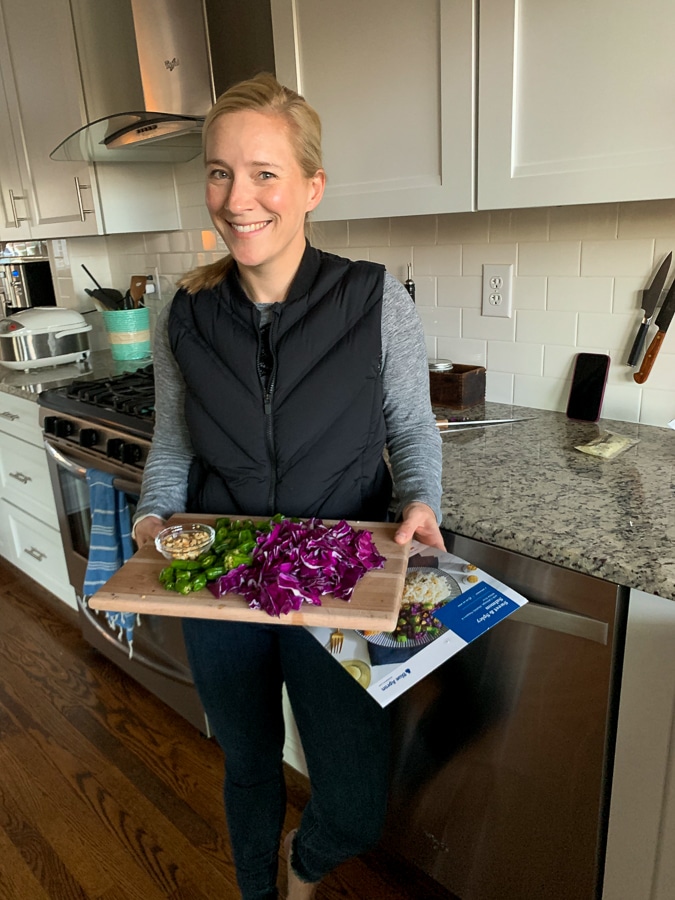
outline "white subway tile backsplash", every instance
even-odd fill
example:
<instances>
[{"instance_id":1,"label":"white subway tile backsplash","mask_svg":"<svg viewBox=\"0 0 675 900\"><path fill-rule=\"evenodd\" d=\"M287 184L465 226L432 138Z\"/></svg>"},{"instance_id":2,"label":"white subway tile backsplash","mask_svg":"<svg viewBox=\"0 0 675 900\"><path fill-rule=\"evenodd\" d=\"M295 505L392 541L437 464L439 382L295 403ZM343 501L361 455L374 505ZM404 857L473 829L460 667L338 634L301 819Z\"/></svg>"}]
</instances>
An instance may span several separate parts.
<instances>
[{"instance_id":1,"label":"white subway tile backsplash","mask_svg":"<svg viewBox=\"0 0 675 900\"><path fill-rule=\"evenodd\" d=\"M551 276L548 281L547 309L554 310L612 312L613 280L609 277L588 278Z\"/></svg>"},{"instance_id":2,"label":"white subway tile backsplash","mask_svg":"<svg viewBox=\"0 0 675 900\"><path fill-rule=\"evenodd\" d=\"M653 261L654 241L650 239L642 240L590 241L583 241L581 257L581 276L605 276L614 277L646 275L651 269Z\"/></svg>"},{"instance_id":3,"label":"white subway tile backsplash","mask_svg":"<svg viewBox=\"0 0 675 900\"><path fill-rule=\"evenodd\" d=\"M435 216L410 216L390 219L390 246L432 245L436 243L437 233L437 222Z\"/></svg>"},{"instance_id":4,"label":"white subway tile backsplash","mask_svg":"<svg viewBox=\"0 0 675 900\"><path fill-rule=\"evenodd\" d=\"M482 279L475 277L460 277L442 276L437 279L438 283L438 306L480 308L482 293Z\"/></svg>"},{"instance_id":5,"label":"white subway tile backsplash","mask_svg":"<svg viewBox=\"0 0 675 900\"><path fill-rule=\"evenodd\" d=\"M418 306L435 307L437 304L437 279L429 276L415 276L415 301Z\"/></svg>"},{"instance_id":6,"label":"white subway tile backsplash","mask_svg":"<svg viewBox=\"0 0 675 900\"><path fill-rule=\"evenodd\" d=\"M580 242L574 241L544 242L525 242L518 245L518 265L517 272L518 276L573 276L579 274L581 247Z\"/></svg>"},{"instance_id":7,"label":"white subway tile backsplash","mask_svg":"<svg viewBox=\"0 0 675 900\"><path fill-rule=\"evenodd\" d=\"M487 360L487 342L485 341L457 338L438 337L437 342L438 358L449 359L453 362L464 365L486 366Z\"/></svg>"},{"instance_id":8,"label":"white subway tile backsplash","mask_svg":"<svg viewBox=\"0 0 675 900\"><path fill-rule=\"evenodd\" d=\"M445 337L459 337L461 332L461 310L445 308L441 309L437 307L433 308L429 308L424 306L418 306L418 312L422 321L425 333L430 336Z\"/></svg>"},{"instance_id":9,"label":"white subway tile backsplash","mask_svg":"<svg viewBox=\"0 0 675 900\"><path fill-rule=\"evenodd\" d=\"M437 241L438 245L450 244L487 243L489 234L490 214L486 212L444 214L437 216Z\"/></svg>"},{"instance_id":10,"label":"white subway tile backsplash","mask_svg":"<svg viewBox=\"0 0 675 900\"><path fill-rule=\"evenodd\" d=\"M569 386L566 382L542 376L521 375L515 374L514 379L513 402L517 405L561 411L566 410L569 391Z\"/></svg>"},{"instance_id":11,"label":"white subway tile backsplash","mask_svg":"<svg viewBox=\"0 0 675 900\"><path fill-rule=\"evenodd\" d=\"M399 247L374 247L370 249L370 259L385 266L388 272L402 282L407 278L407 265L412 262L412 246L401 246Z\"/></svg>"},{"instance_id":12,"label":"white subway tile backsplash","mask_svg":"<svg viewBox=\"0 0 675 900\"><path fill-rule=\"evenodd\" d=\"M515 318L502 318L486 317L481 315L480 309L469 308L462 310L462 337L475 339L513 341L515 336Z\"/></svg>"},{"instance_id":13,"label":"white subway tile backsplash","mask_svg":"<svg viewBox=\"0 0 675 900\"><path fill-rule=\"evenodd\" d=\"M414 277L421 275L450 276L461 276L462 264L462 249L460 244L446 244L438 246L414 246L413 253L413 265Z\"/></svg>"},{"instance_id":14,"label":"white subway tile backsplash","mask_svg":"<svg viewBox=\"0 0 675 900\"><path fill-rule=\"evenodd\" d=\"M664 200L654 200L635 203L623 203L619 205L618 230L618 238L623 239L650 237L660 237L675 238L675 199L668 199Z\"/></svg>"},{"instance_id":15,"label":"white subway tile backsplash","mask_svg":"<svg viewBox=\"0 0 675 900\"><path fill-rule=\"evenodd\" d=\"M547 279L543 276L536 276L534 277L514 277L513 282L513 305L514 309L545 309L547 297Z\"/></svg>"},{"instance_id":16,"label":"white subway tile backsplash","mask_svg":"<svg viewBox=\"0 0 675 900\"><path fill-rule=\"evenodd\" d=\"M508 210L494 211L490 213L489 243L497 243L527 241L547 241L549 231L549 210L545 208L536 208L532 209Z\"/></svg>"},{"instance_id":17,"label":"white subway tile backsplash","mask_svg":"<svg viewBox=\"0 0 675 900\"><path fill-rule=\"evenodd\" d=\"M581 345L601 345L606 346L615 353L624 350L627 356L637 328L635 316L620 314L578 313L578 333L577 342Z\"/></svg>"},{"instance_id":18,"label":"white subway tile backsplash","mask_svg":"<svg viewBox=\"0 0 675 900\"><path fill-rule=\"evenodd\" d=\"M612 312L617 313L631 313L638 317L635 321L639 322L642 318L641 309L642 292L648 285L651 280L640 277L618 277L613 279L614 285L612 307Z\"/></svg>"},{"instance_id":19,"label":"white subway tile backsplash","mask_svg":"<svg viewBox=\"0 0 675 900\"><path fill-rule=\"evenodd\" d=\"M515 376L510 374L497 373L493 373L488 370L486 373L486 400L491 402L512 404L514 401L514 382ZM505 426L508 428L514 427L512 426Z\"/></svg>"},{"instance_id":20,"label":"white subway tile backsplash","mask_svg":"<svg viewBox=\"0 0 675 900\"><path fill-rule=\"evenodd\" d=\"M670 422L675 419L675 398L672 390L642 390L642 401L640 411L640 421L646 424L665 427Z\"/></svg>"},{"instance_id":21,"label":"white subway tile backsplash","mask_svg":"<svg viewBox=\"0 0 675 900\"><path fill-rule=\"evenodd\" d=\"M675 245L675 200L470 213L318 223L312 226L311 240L317 246L348 258L381 261L400 282L407 277L407 264L412 261L418 312L424 327L427 355L487 367L487 400L563 410L566 406L575 356L579 352L609 352L612 358L603 417L661 425L675 418L675 337L668 336L646 384L639 387L625 361L641 319L640 293L649 283L658 263ZM76 308L92 309L84 288L93 286L80 266L83 262L102 284L125 289L134 270L158 271L158 293L152 300L153 323L158 310L174 296L176 280L195 265L213 261L228 252L204 208L203 166L200 159L176 169L183 230L148 234L82 238L53 242L58 303ZM514 264L513 316L504 320L480 315L482 267L487 263ZM105 333L99 328L94 339L105 345Z\"/></svg>"},{"instance_id":22,"label":"white subway tile backsplash","mask_svg":"<svg viewBox=\"0 0 675 900\"><path fill-rule=\"evenodd\" d=\"M577 314L569 311L518 310L516 314L516 338L517 342L540 344L561 344L567 346L574 346L576 342Z\"/></svg>"},{"instance_id":23,"label":"white subway tile backsplash","mask_svg":"<svg viewBox=\"0 0 675 900\"><path fill-rule=\"evenodd\" d=\"M479 244L472 243L462 245L462 275L477 275L482 277L482 268L484 264L514 264L514 275L517 256L517 247L516 243L492 244Z\"/></svg>"},{"instance_id":24,"label":"white subway tile backsplash","mask_svg":"<svg viewBox=\"0 0 675 900\"><path fill-rule=\"evenodd\" d=\"M641 398L639 390L635 390L629 385L624 386L608 384L605 391L601 413L601 419L616 419L629 422L638 422L640 418L640 402Z\"/></svg>"},{"instance_id":25,"label":"white subway tile backsplash","mask_svg":"<svg viewBox=\"0 0 675 900\"><path fill-rule=\"evenodd\" d=\"M487 358L487 367L492 372L499 372L519 374L543 375L543 353L544 349L542 345L495 341L488 341Z\"/></svg>"},{"instance_id":26,"label":"white subway tile backsplash","mask_svg":"<svg viewBox=\"0 0 675 900\"><path fill-rule=\"evenodd\" d=\"M349 240L349 246L389 246L390 228L390 221L387 217L382 219L370 219L350 220L348 224Z\"/></svg>"},{"instance_id":27,"label":"white subway tile backsplash","mask_svg":"<svg viewBox=\"0 0 675 900\"><path fill-rule=\"evenodd\" d=\"M591 205L554 207L550 209L549 226L549 240L554 241L585 240L608 240L615 239L617 235L619 208L617 204L595 204Z\"/></svg>"}]
</instances>

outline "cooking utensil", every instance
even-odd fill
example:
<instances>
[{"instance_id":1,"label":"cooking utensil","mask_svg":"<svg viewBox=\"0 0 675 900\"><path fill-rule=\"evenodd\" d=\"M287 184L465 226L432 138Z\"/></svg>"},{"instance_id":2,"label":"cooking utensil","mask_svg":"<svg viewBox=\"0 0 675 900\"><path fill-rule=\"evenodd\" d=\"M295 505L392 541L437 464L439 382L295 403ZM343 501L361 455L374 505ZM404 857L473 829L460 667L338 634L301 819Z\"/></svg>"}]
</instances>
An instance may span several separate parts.
<instances>
[{"instance_id":1,"label":"cooking utensil","mask_svg":"<svg viewBox=\"0 0 675 900\"><path fill-rule=\"evenodd\" d=\"M95 291L85 288L85 291L88 295L97 300L108 310L117 310L123 308L123 296L121 292L115 289L109 288L103 288L84 264L81 265L84 270L96 286L97 290Z\"/></svg>"},{"instance_id":2,"label":"cooking utensil","mask_svg":"<svg viewBox=\"0 0 675 900\"><path fill-rule=\"evenodd\" d=\"M642 292L642 307L644 315L629 355L627 365L632 366L636 365L645 343L649 327L667 277L672 258L671 251L662 262L650 286Z\"/></svg>"},{"instance_id":3,"label":"cooking utensil","mask_svg":"<svg viewBox=\"0 0 675 900\"><path fill-rule=\"evenodd\" d=\"M644 357L639 371L633 375L635 381L640 384L644 383L648 377L665 337L665 334L675 313L675 280L668 292L661 308L655 320L658 331L654 337Z\"/></svg>"},{"instance_id":4,"label":"cooking utensil","mask_svg":"<svg viewBox=\"0 0 675 900\"><path fill-rule=\"evenodd\" d=\"M132 275L129 291L133 304L133 308L138 308L141 304L146 290L147 276L143 275Z\"/></svg>"},{"instance_id":5,"label":"cooking utensil","mask_svg":"<svg viewBox=\"0 0 675 900\"><path fill-rule=\"evenodd\" d=\"M507 424L537 418L534 416L524 416L511 418L480 420L471 420L449 421L445 423L439 422L438 427L439 433L452 433L464 430L474 429L482 426Z\"/></svg>"},{"instance_id":6,"label":"cooking utensil","mask_svg":"<svg viewBox=\"0 0 675 900\"><path fill-rule=\"evenodd\" d=\"M334 655L339 655L343 647L344 635L340 629L336 629L331 634L329 640L329 646L330 652Z\"/></svg>"}]
</instances>

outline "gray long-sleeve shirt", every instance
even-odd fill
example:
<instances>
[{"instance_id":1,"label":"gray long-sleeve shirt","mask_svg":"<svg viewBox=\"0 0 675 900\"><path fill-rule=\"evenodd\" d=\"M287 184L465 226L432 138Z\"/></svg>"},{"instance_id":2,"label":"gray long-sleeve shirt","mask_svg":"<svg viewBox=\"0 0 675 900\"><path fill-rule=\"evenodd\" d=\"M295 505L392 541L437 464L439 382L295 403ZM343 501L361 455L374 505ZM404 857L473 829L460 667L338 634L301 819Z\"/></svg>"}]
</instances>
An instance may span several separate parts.
<instances>
[{"instance_id":1,"label":"gray long-sleeve shirt","mask_svg":"<svg viewBox=\"0 0 675 900\"><path fill-rule=\"evenodd\" d=\"M382 370L387 446L399 511L411 501L427 503L434 511L440 524L441 476L441 439L433 417L429 395L428 370L423 329L413 303L403 286L388 272L385 276L382 311ZM148 515L168 518L172 513L185 512L188 474L194 452L184 418L185 382L169 346L168 333L169 305L160 313L154 337L153 356L156 391L156 419L152 445L144 472L141 496L135 516L135 522Z\"/></svg>"}]
</instances>

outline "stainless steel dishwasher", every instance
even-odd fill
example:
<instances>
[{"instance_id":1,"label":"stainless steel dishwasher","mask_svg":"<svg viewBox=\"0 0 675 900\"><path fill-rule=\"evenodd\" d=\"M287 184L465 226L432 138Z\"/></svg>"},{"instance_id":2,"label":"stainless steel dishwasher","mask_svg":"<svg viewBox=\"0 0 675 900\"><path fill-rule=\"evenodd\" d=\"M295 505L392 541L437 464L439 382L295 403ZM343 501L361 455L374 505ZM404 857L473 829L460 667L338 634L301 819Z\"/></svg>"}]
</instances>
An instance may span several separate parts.
<instances>
[{"instance_id":1,"label":"stainless steel dishwasher","mask_svg":"<svg viewBox=\"0 0 675 900\"><path fill-rule=\"evenodd\" d=\"M385 838L388 846L416 864L462 900L596 900L601 896L608 809L628 591L609 583L448 533L444 535L448 550L473 563L525 595L531 602L475 641L392 704L395 754L390 812Z\"/></svg>"}]
</instances>

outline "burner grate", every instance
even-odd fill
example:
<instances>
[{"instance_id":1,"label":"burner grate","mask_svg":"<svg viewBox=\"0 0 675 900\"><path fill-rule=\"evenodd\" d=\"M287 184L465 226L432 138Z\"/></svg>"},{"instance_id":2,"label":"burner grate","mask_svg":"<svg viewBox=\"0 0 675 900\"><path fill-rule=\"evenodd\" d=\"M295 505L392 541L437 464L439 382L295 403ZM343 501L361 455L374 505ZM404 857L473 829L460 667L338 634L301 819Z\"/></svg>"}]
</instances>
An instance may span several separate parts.
<instances>
[{"instance_id":1,"label":"burner grate","mask_svg":"<svg viewBox=\"0 0 675 900\"><path fill-rule=\"evenodd\" d=\"M84 402L93 407L112 411L150 421L154 420L154 386L153 367L150 365L136 371L87 382L73 382L66 390L66 397L77 402Z\"/></svg>"}]
</instances>

